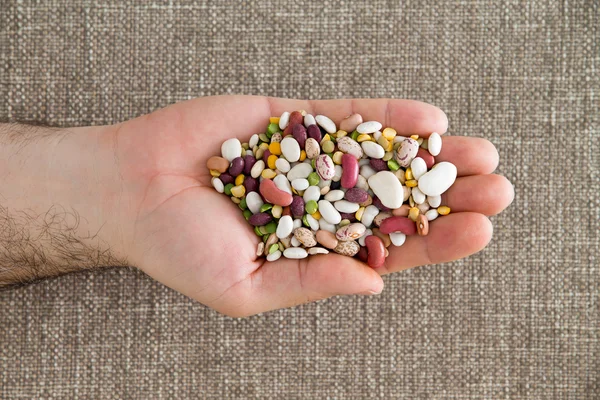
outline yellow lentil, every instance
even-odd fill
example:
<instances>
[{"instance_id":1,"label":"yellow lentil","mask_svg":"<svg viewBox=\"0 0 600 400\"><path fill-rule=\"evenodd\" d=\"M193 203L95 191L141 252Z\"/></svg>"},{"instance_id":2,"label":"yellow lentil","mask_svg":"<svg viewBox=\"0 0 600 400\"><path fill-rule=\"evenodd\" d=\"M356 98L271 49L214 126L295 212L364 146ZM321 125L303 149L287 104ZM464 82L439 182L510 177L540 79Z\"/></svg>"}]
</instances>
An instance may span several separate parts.
<instances>
[{"instance_id":1,"label":"yellow lentil","mask_svg":"<svg viewBox=\"0 0 600 400\"><path fill-rule=\"evenodd\" d=\"M339 227L342 227L350 224L351 223L349 219L344 219L339 223Z\"/></svg>"},{"instance_id":2,"label":"yellow lentil","mask_svg":"<svg viewBox=\"0 0 600 400\"><path fill-rule=\"evenodd\" d=\"M266 151L265 150L269 149L269 144L263 142L263 143L260 144L259 148L264 150L262 151Z\"/></svg>"},{"instance_id":3,"label":"yellow lentil","mask_svg":"<svg viewBox=\"0 0 600 400\"><path fill-rule=\"evenodd\" d=\"M236 204L240 204L241 200L240 198L235 197L231 197L232 202L234 202Z\"/></svg>"},{"instance_id":4,"label":"yellow lentil","mask_svg":"<svg viewBox=\"0 0 600 400\"><path fill-rule=\"evenodd\" d=\"M361 221L365 210L365 207L361 207L356 211L355 216L358 221Z\"/></svg>"},{"instance_id":5,"label":"yellow lentil","mask_svg":"<svg viewBox=\"0 0 600 400\"><path fill-rule=\"evenodd\" d=\"M279 142L272 142L268 147L268 148L272 155L277 155L277 156L281 155L281 147Z\"/></svg>"},{"instance_id":6,"label":"yellow lentil","mask_svg":"<svg viewBox=\"0 0 600 400\"><path fill-rule=\"evenodd\" d=\"M338 151L334 153L332 159L333 157L333 162L338 165L342 165L341 164L343 153L340 151Z\"/></svg>"},{"instance_id":7,"label":"yellow lentil","mask_svg":"<svg viewBox=\"0 0 600 400\"><path fill-rule=\"evenodd\" d=\"M274 170L268 169L264 169L261 174L261 176L265 179L272 179L277 175Z\"/></svg>"},{"instance_id":8,"label":"yellow lentil","mask_svg":"<svg viewBox=\"0 0 600 400\"><path fill-rule=\"evenodd\" d=\"M278 124L280 119L279 117L270 117L269 120L270 123L274 124Z\"/></svg>"},{"instance_id":9,"label":"yellow lentil","mask_svg":"<svg viewBox=\"0 0 600 400\"><path fill-rule=\"evenodd\" d=\"M418 218L420 211L417 207L411 207L411 208L409 211L409 218L414 221Z\"/></svg>"},{"instance_id":10,"label":"yellow lentil","mask_svg":"<svg viewBox=\"0 0 600 400\"><path fill-rule=\"evenodd\" d=\"M306 158L306 154L305 150L301 150L300 155L299 161L304 161Z\"/></svg>"},{"instance_id":11,"label":"yellow lentil","mask_svg":"<svg viewBox=\"0 0 600 400\"><path fill-rule=\"evenodd\" d=\"M279 158L275 155L272 154L268 157L267 162L268 168L275 170L276 168L276 162L278 159Z\"/></svg>"},{"instance_id":12,"label":"yellow lentil","mask_svg":"<svg viewBox=\"0 0 600 400\"><path fill-rule=\"evenodd\" d=\"M382 132L382 136L386 138L387 140L392 141L397 134L396 130L392 129L394 128L386 127Z\"/></svg>"},{"instance_id":13,"label":"yellow lentil","mask_svg":"<svg viewBox=\"0 0 600 400\"><path fill-rule=\"evenodd\" d=\"M316 211L312 214L311 215L315 220L319 220L321 219L321 215L319 211L318 210Z\"/></svg>"},{"instance_id":14,"label":"yellow lentil","mask_svg":"<svg viewBox=\"0 0 600 400\"><path fill-rule=\"evenodd\" d=\"M450 207L446 206L441 206L437 208L437 210L440 215L448 215L451 211Z\"/></svg>"},{"instance_id":15,"label":"yellow lentil","mask_svg":"<svg viewBox=\"0 0 600 400\"><path fill-rule=\"evenodd\" d=\"M329 134L325 134L322 139L321 142L321 146L325 141L329 141L331 140L331 136Z\"/></svg>"},{"instance_id":16,"label":"yellow lentil","mask_svg":"<svg viewBox=\"0 0 600 400\"><path fill-rule=\"evenodd\" d=\"M271 210L272 216L275 218L280 218L282 214L282 206L278 205L274 205L272 209Z\"/></svg>"},{"instance_id":17,"label":"yellow lentil","mask_svg":"<svg viewBox=\"0 0 600 400\"><path fill-rule=\"evenodd\" d=\"M418 182L416 180L412 179L410 180L408 180L405 182L406 186L412 188L417 186L418 184Z\"/></svg>"},{"instance_id":18,"label":"yellow lentil","mask_svg":"<svg viewBox=\"0 0 600 400\"><path fill-rule=\"evenodd\" d=\"M405 178L407 181L410 180L414 179L414 177L412 173L412 169L409 167L408 167L405 172Z\"/></svg>"},{"instance_id":19,"label":"yellow lentil","mask_svg":"<svg viewBox=\"0 0 600 400\"><path fill-rule=\"evenodd\" d=\"M242 185L244 181L245 176L242 173L235 178L235 185Z\"/></svg>"},{"instance_id":20,"label":"yellow lentil","mask_svg":"<svg viewBox=\"0 0 600 400\"><path fill-rule=\"evenodd\" d=\"M372 137L370 135L366 134L360 134L357 138L357 142L362 143L360 142L371 141L372 139Z\"/></svg>"},{"instance_id":21,"label":"yellow lentil","mask_svg":"<svg viewBox=\"0 0 600 400\"><path fill-rule=\"evenodd\" d=\"M348 133L346 131L342 130L338 130L336 133L336 138L340 138L346 136L347 136Z\"/></svg>"},{"instance_id":22,"label":"yellow lentil","mask_svg":"<svg viewBox=\"0 0 600 400\"><path fill-rule=\"evenodd\" d=\"M420 135L412 135L409 137L415 140L418 140L419 136Z\"/></svg>"},{"instance_id":23,"label":"yellow lentil","mask_svg":"<svg viewBox=\"0 0 600 400\"><path fill-rule=\"evenodd\" d=\"M210 172L211 176L215 177L219 177L221 173L219 171L215 170L210 170Z\"/></svg>"},{"instance_id":24,"label":"yellow lentil","mask_svg":"<svg viewBox=\"0 0 600 400\"><path fill-rule=\"evenodd\" d=\"M231 190L232 195L238 198L240 198L244 196L245 192L245 187L242 185L237 185L239 186L234 186Z\"/></svg>"}]
</instances>

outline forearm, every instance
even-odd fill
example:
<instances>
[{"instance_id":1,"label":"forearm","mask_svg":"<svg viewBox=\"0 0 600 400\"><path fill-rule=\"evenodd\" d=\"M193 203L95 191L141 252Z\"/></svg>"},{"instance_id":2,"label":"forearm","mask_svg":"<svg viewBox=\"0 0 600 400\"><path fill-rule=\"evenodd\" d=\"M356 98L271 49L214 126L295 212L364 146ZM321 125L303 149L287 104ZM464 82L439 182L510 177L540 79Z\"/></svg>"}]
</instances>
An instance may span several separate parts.
<instances>
[{"instance_id":1,"label":"forearm","mask_svg":"<svg viewBox=\"0 0 600 400\"><path fill-rule=\"evenodd\" d=\"M74 128L60 129L11 124L0 124L0 287L14 285L78 270L126 264L123 248L118 209L121 200L119 182L118 163L111 148L112 134L109 127Z\"/></svg>"}]
</instances>

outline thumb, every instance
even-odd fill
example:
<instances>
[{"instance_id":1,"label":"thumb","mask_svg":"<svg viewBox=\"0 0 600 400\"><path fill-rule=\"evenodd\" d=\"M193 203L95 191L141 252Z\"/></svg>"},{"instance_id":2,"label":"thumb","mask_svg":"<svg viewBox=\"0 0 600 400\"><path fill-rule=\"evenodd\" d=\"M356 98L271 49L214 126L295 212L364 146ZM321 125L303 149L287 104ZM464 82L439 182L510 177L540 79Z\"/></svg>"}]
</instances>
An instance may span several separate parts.
<instances>
[{"instance_id":1,"label":"thumb","mask_svg":"<svg viewBox=\"0 0 600 400\"><path fill-rule=\"evenodd\" d=\"M249 315L269 310L288 307L309 302L323 299L336 295L365 294L379 294L383 289L383 280L377 272L358 260L345 256L331 253L327 255L312 256L302 260L281 259L276 262L266 262L252 274L251 292L245 305L244 314Z\"/></svg>"}]
</instances>

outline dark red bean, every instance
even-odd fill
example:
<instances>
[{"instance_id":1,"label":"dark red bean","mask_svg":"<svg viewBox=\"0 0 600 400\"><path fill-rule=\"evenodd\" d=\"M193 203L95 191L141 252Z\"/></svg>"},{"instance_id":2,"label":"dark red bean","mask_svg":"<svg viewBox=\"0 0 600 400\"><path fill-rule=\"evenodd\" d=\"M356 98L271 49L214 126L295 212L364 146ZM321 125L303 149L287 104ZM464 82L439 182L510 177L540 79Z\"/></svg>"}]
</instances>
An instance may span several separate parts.
<instances>
[{"instance_id":1,"label":"dark red bean","mask_svg":"<svg viewBox=\"0 0 600 400\"><path fill-rule=\"evenodd\" d=\"M321 132L318 126L314 124L313 125L309 125L307 132L308 137L312 138L316 140L320 143L321 139L322 139Z\"/></svg>"},{"instance_id":2,"label":"dark red bean","mask_svg":"<svg viewBox=\"0 0 600 400\"><path fill-rule=\"evenodd\" d=\"M365 244L368 250L368 265L372 268L379 268L384 264L385 260L385 252L386 250L383 241L378 237L374 235L371 235L365 238Z\"/></svg>"},{"instance_id":3,"label":"dark red bean","mask_svg":"<svg viewBox=\"0 0 600 400\"><path fill-rule=\"evenodd\" d=\"M251 155L245 155L244 158L244 169L243 171L244 175L249 175L251 174L251 170L254 165L257 161L255 157Z\"/></svg>"},{"instance_id":4,"label":"dark red bean","mask_svg":"<svg viewBox=\"0 0 600 400\"><path fill-rule=\"evenodd\" d=\"M251 216L248 220L249 223L253 226L262 226L272 221L272 216L265 212L261 212L263 213L258 213Z\"/></svg>"},{"instance_id":5,"label":"dark red bean","mask_svg":"<svg viewBox=\"0 0 600 400\"><path fill-rule=\"evenodd\" d=\"M305 144L307 137L307 133L306 129L303 124L298 124L294 126L292 136L296 139L299 144L301 149L305 149Z\"/></svg>"},{"instance_id":6,"label":"dark red bean","mask_svg":"<svg viewBox=\"0 0 600 400\"><path fill-rule=\"evenodd\" d=\"M396 216L384 219L379 228L382 233L387 234L395 232L401 232L407 235L414 235L417 231L416 225L414 221L406 217Z\"/></svg>"},{"instance_id":7,"label":"dark red bean","mask_svg":"<svg viewBox=\"0 0 600 400\"><path fill-rule=\"evenodd\" d=\"M254 191L255 192L259 192L259 184L258 179L256 179L250 176L246 176L244 179L244 186L246 190L246 193Z\"/></svg>"},{"instance_id":8,"label":"dark red bean","mask_svg":"<svg viewBox=\"0 0 600 400\"><path fill-rule=\"evenodd\" d=\"M229 174L235 177L242 173L244 169L244 164L245 166L244 159L241 157L237 157L232 160L231 166L229 168Z\"/></svg>"},{"instance_id":9,"label":"dark red bean","mask_svg":"<svg viewBox=\"0 0 600 400\"><path fill-rule=\"evenodd\" d=\"M429 169L433 166L435 162L435 158L429 152L429 151L422 148L419 148L418 152L416 157L420 157L424 160L426 164L428 169Z\"/></svg>"},{"instance_id":10,"label":"dark red bean","mask_svg":"<svg viewBox=\"0 0 600 400\"><path fill-rule=\"evenodd\" d=\"M233 184L234 182L234 177L227 173L222 173L219 177L219 179L224 183L222 184L226 185L230 183Z\"/></svg>"},{"instance_id":11,"label":"dark red bean","mask_svg":"<svg viewBox=\"0 0 600 400\"><path fill-rule=\"evenodd\" d=\"M292 134L293 132L294 127L299 124L302 124L304 118L300 112L299 111L295 111L290 114L288 125L284 130L283 135L284 136L286 136Z\"/></svg>"},{"instance_id":12,"label":"dark red bean","mask_svg":"<svg viewBox=\"0 0 600 400\"><path fill-rule=\"evenodd\" d=\"M362 262L367 263L368 259L368 251L366 247L361 247L358 253L357 252L357 256Z\"/></svg>"},{"instance_id":13,"label":"dark red bean","mask_svg":"<svg viewBox=\"0 0 600 400\"><path fill-rule=\"evenodd\" d=\"M291 211L293 216L299 218L297 217L301 217L304 215L305 207L304 201L302 197L297 195L295 195L290 206Z\"/></svg>"},{"instance_id":14,"label":"dark red bean","mask_svg":"<svg viewBox=\"0 0 600 400\"><path fill-rule=\"evenodd\" d=\"M345 194L345 198L349 201L355 203L362 203L368 200L368 192L363 189L354 187L355 188L348 189Z\"/></svg>"},{"instance_id":15,"label":"dark red bean","mask_svg":"<svg viewBox=\"0 0 600 400\"><path fill-rule=\"evenodd\" d=\"M355 214L353 213L346 213L340 212L342 219L347 219L351 221L349 222L355 222L356 220Z\"/></svg>"},{"instance_id":16,"label":"dark red bean","mask_svg":"<svg viewBox=\"0 0 600 400\"><path fill-rule=\"evenodd\" d=\"M369 163L372 168L376 171L378 172L381 171L388 170L387 162L384 161L380 159L370 159Z\"/></svg>"},{"instance_id":17,"label":"dark red bean","mask_svg":"<svg viewBox=\"0 0 600 400\"><path fill-rule=\"evenodd\" d=\"M376 207L382 211L390 211L390 209L381 203L380 199L376 196L374 196L373 199L373 205L377 206Z\"/></svg>"},{"instance_id":18,"label":"dark red bean","mask_svg":"<svg viewBox=\"0 0 600 400\"><path fill-rule=\"evenodd\" d=\"M271 154L270 150L266 149L263 154L263 160L266 165L268 164L268 158ZM267 166L264 168L268 168Z\"/></svg>"}]
</instances>

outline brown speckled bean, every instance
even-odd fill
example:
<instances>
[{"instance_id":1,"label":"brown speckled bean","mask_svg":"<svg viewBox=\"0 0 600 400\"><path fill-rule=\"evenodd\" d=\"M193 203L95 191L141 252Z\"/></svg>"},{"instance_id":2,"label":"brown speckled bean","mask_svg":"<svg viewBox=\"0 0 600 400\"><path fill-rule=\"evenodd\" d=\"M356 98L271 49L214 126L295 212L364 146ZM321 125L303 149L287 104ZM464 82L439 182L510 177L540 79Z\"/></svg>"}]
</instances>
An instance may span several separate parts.
<instances>
[{"instance_id":1,"label":"brown speckled bean","mask_svg":"<svg viewBox=\"0 0 600 400\"><path fill-rule=\"evenodd\" d=\"M374 235L370 235L365 240L365 244L368 250L368 265L372 268L379 268L384 264L385 260L385 247L381 239Z\"/></svg>"},{"instance_id":2,"label":"brown speckled bean","mask_svg":"<svg viewBox=\"0 0 600 400\"><path fill-rule=\"evenodd\" d=\"M301 227L294 230L294 236L300 243L306 247L314 247L317 243L314 233L310 230L306 228L302 227Z\"/></svg>"},{"instance_id":3,"label":"brown speckled bean","mask_svg":"<svg viewBox=\"0 0 600 400\"><path fill-rule=\"evenodd\" d=\"M335 252L339 254L347 256L352 257L357 254L360 249L360 245L355 241L347 241L343 242L339 242L337 246L334 249Z\"/></svg>"}]
</instances>

